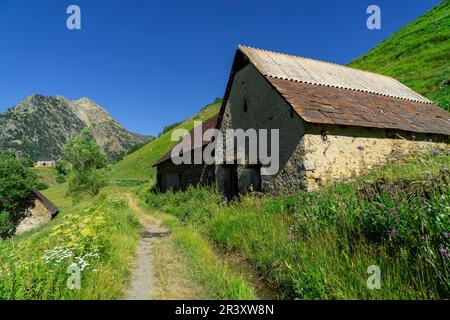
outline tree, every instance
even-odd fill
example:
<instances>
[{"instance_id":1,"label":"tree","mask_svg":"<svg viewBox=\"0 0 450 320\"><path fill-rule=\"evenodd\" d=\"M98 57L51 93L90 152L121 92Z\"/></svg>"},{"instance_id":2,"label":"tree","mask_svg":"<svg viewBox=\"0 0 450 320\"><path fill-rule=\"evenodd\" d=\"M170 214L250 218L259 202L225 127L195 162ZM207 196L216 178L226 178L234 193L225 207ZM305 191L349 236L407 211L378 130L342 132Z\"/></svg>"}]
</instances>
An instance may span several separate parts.
<instances>
[{"instance_id":1,"label":"tree","mask_svg":"<svg viewBox=\"0 0 450 320\"><path fill-rule=\"evenodd\" d=\"M23 210L29 196L32 190L37 184L37 177L30 171L27 168L21 160L16 159L13 155L5 153L0 153L0 233L1 237L9 235L18 219L18 217Z\"/></svg>"},{"instance_id":2,"label":"tree","mask_svg":"<svg viewBox=\"0 0 450 320\"><path fill-rule=\"evenodd\" d=\"M68 183L68 194L77 199L83 194L87 194L93 196L97 195L102 187L104 187L107 183L105 175L100 169L104 168L107 164L106 155L101 151L100 147L96 142L89 128L85 128L78 136L68 141L64 149L63 161L66 161L71 169L71 174Z\"/></svg>"}]
</instances>

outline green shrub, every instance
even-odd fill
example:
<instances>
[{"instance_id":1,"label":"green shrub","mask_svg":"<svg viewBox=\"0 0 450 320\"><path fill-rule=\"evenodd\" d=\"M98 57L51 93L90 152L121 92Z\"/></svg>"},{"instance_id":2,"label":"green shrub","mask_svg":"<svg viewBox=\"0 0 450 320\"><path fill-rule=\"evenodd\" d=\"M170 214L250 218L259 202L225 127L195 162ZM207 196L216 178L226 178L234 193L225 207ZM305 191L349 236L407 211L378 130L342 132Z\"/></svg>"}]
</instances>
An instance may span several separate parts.
<instances>
[{"instance_id":1,"label":"green shrub","mask_svg":"<svg viewBox=\"0 0 450 320\"><path fill-rule=\"evenodd\" d=\"M14 224L17 222L18 216L23 210L31 191L37 185L37 178L33 173L29 171L22 161L16 159L13 155L5 153L0 153L0 210L2 217L0 220L0 237L8 236L13 229Z\"/></svg>"},{"instance_id":2,"label":"green shrub","mask_svg":"<svg viewBox=\"0 0 450 320\"><path fill-rule=\"evenodd\" d=\"M107 185L107 179L106 174L99 169L105 168L107 163L106 156L101 150L100 146L96 142L90 129L86 128L76 137L68 141L64 149L64 160L71 166L71 173L68 182L68 195L72 196L74 199L78 199L84 194L92 196L97 195L102 188Z\"/></svg>"}]
</instances>

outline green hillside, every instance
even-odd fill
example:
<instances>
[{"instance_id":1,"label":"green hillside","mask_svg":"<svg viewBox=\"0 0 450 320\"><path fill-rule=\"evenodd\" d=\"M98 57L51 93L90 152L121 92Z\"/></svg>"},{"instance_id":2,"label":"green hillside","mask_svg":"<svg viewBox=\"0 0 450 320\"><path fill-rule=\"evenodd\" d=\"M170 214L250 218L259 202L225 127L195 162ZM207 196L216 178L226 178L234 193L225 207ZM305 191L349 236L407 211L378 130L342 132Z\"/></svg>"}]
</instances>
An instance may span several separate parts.
<instances>
[{"instance_id":1,"label":"green hillside","mask_svg":"<svg viewBox=\"0 0 450 320\"><path fill-rule=\"evenodd\" d=\"M351 62L349 66L391 76L433 101L445 109L450 111L450 1L446 0L437 6L400 30L364 55Z\"/></svg>"},{"instance_id":2,"label":"green hillside","mask_svg":"<svg viewBox=\"0 0 450 320\"><path fill-rule=\"evenodd\" d=\"M175 142L171 141L171 135L173 131L178 128L192 129L194 120L204 121L216 114L220 108L220 102L218 103L210 104L201 110L194 116L188 119L177 126L146 145L142 148L133 153L114 165L111 172L111 178L117 182L122 184L137 183L154 180L156 170L151 166L157 161L174 146Z\"/></svg>"}]
</instances>

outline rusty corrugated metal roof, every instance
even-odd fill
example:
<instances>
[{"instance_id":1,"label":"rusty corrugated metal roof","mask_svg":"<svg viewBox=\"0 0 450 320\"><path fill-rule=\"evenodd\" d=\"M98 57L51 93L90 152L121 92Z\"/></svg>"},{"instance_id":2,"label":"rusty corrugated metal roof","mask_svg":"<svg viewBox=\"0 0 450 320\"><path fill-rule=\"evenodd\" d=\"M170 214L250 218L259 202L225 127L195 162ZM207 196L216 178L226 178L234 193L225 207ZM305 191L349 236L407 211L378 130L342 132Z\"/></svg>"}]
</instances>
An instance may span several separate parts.
<instances>
[{"instance_id":1,"label":"rusty corrugated metal roof","mask_svg":"<svg viewBox=\"0 0 450 320\"><path fill-rule=\"evenodd\" d=\"M391 77L381 75L357 69L331 63L265 50L252 48L245 46L239 46L239 50L245 54L256 68L265 76L306 83L315 84L378 94L408 100L426 103L432 103L432 102Z\"/></svg>"},{"instance_id":2,"label":"rusty corrugated metal roof","mask_svg":"<svg viewBox=\"0 0 450 320\"><path fill-rule=\"evenodd\" d=\"M268 82L294 109L306 122L318 124L331 124L394 129L415 132L450 135L450 114L427 99L392 78L334 64L257 49L243 46L239 46L235 56L218 121L222 119L236 73L250 63L266 78Z\"/></svg>"},{"instance_id":3,"label":"rusty corrugated metal roof","mask_svg":"<svg viewBox=\"0 0 450 320\"><path fill-rule=\"evenodd\" d=\"M51 214L52 218L56 216L59 212L59 208L52 202L40 192L37 190L32 190L31 197L34 198L38 199L42 204Z\"/></svg>"},{"instance_id":4,"label":"rusty corrugated metal roof","mask_svg":"<svg viewBox=\"0 0 450 320\"><path fill-rule=\"evenodd\" d=\"M210 143L212 141L206 141L202 139L202 141L200 144L195 141L194 136L194 132L195 128L193 128L179 143L168 151L161 159L156 162L153 166L157 166L161 163L171 159L171 152L176 146L180 146L185 145L187 150L191 151L204 146ZM218 127L218 121L219 115L217 114L206 120L202 122L201 127L202 125L202 135L206 130L216 128Z\"/></svg>"},{"instance_id":5,"label":"rusty corrugated metal roof","mask_svg":"<svg viewBox=\"0 0 450 320\"><path fill-rule=\"evenodd\" d=\"M307 122L323 124L334 124L367 127L396 129L414 132L450 135L450 114L444 110L432 104L410 101L368 93L337 88L298 82L275 78L267 77L269 81L302 118Z\"/></svg>"}]
</instances>

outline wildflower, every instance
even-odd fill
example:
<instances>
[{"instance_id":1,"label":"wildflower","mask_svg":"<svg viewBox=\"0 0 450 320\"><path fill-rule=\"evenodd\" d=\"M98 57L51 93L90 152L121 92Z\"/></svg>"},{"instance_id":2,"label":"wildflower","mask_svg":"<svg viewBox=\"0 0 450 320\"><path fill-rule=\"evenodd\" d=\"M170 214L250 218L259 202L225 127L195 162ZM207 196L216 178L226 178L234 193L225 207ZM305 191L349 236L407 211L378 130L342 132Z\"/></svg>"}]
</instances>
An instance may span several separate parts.
<instances>
[{"instance_id":1,"label":"wildflower","mask_svg":"<svg viewBox=\"0 0 450 320\"><path fill-rule=\"evenodd\" d=\"M443 232L443 236L447 238L450 238L450 232Z\"/></svg>"},{"instance_id":2,"label":"wildflower","mask_svg":"<svg viewBox=\"0 0 450 320\"><path fill-rule=\"evenodd\" d=\"M440 151L438 150L433 150L432 149L431 154L436 155L440 154Z\"/></svg>"},{"instance_id":3,"label":"wildflower","mask_svg":"<svg viewBox=\"0 0 450 320\"><path fill-rule=\"evenodd\" d=\"M395 228L394 228L390 231L389 235L390 233L390 237L391 236L395 237L397 234L397 232Z\"/></svg>"},{"instance_id":4,"label":"wildflower","mask_svg":"<svg viewBox=\"0 0 450 320\"><path fill-rule=\"evenodd\" d=\"M394 211L395 209L396 208L393 207L389 208L389 211Z\"/></svg>"},{"instance_id":5,"label":"wildflower","mask_svg":"<svg viewBox=\"0 0 450 320\"><path fill-rule=\"evenodd\" d=\"M448 253L448 250L445 248L443 247L439 249L440 254L443 256Z\"/></svg>"}]
</instances>

